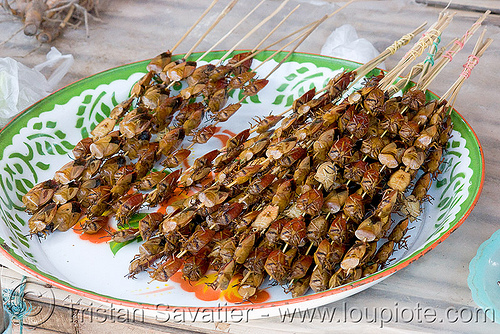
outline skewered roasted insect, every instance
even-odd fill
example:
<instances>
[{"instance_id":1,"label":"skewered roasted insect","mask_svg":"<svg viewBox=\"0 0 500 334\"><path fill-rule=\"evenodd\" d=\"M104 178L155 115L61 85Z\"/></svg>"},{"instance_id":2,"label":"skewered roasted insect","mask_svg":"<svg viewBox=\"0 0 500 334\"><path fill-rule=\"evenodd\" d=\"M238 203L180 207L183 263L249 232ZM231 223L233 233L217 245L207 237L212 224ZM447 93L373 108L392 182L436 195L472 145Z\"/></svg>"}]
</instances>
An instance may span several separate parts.
<instances>
[{"instance_id":1,"label":"skewered roasted insect","mask_svg":"<svg viewBox=\"0 0 500 334\"><path fill-rule=\"evenodd\" d=\"M109 220L109 216L98 216L90 219L87 219L80 223L81 230L83 233L90 234L94 234L98 232L107 225Z\"/></svg>"},{"instance_id":2,"label":"skewered roasted insect","mask_svg":"<svg viewBox=\"0 0 500 334\"><path fill-rule=\"evenodd\" d=\"M40 183L36 185L31 189L22 197L22 201L26 208L26 212L33 214L37 212L41 208L51 200L58 186L57 182L53 180L48 180Z\"/></svg>"}]
</instances>

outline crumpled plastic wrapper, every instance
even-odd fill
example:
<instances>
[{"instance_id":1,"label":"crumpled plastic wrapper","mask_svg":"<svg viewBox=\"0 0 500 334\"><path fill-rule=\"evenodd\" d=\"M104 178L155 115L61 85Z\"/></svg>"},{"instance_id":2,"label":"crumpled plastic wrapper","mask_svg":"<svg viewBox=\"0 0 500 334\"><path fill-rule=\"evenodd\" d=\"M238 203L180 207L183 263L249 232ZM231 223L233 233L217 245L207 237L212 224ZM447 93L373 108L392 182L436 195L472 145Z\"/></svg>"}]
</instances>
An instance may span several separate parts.
<instances>
[{"instance_id":1,"label":"crumpled plastic wrapper","mask_svg":"<svg viewBox=\"0 0 500 334\"><path fill-rule=\"evenodd\" d=\"M47 60L32 69L11 58L0 58L0 129L4 127L14 116L37 101L43 98L53 91L72 65L74 60L72 55L63 55L53 46L46 56ZM41 72L52 72L48 78Z\"/></svg>"},{"instance_id":2,"label":"crumpled plastic wrapper","mask_svg":"<svg viewBox=\"0 0 500 334\"><path fill-rule=\"evenodd\" d=\"M379 53L369 41L363 38L359 38L355 28L348 24L346 24L334 30L327 39L321 50L321 54L324 55L340 58L351 60L356 62L365 63L379 55Z\"/></svg>"}]
</instances>

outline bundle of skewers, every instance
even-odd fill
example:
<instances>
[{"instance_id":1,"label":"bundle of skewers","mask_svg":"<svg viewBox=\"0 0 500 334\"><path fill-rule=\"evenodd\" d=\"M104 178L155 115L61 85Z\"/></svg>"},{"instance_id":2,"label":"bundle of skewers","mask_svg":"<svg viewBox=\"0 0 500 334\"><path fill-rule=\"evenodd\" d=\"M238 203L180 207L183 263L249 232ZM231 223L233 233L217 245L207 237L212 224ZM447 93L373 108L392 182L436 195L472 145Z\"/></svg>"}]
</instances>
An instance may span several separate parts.
<instances>
[{"instance_id":1,"label":"bundle of skewers","mask_svg":"<svg viewBox=\"0 0 500 334\"><path fill-rule=\"evenodd\" d=\"M89 35L89 18L99 21L99 10L104 1L100 0L15 0L11 2L8 0L2 0L2 7L13 15L20 18L24 24L22 28L16 33L23 31L26 36L34 36L42 43L49 43L56 39L68 26L73 27L79 27L82 23L85 25L87 36Z\"/></svg>"},{"instance_id":2,"label":"bundle of skewers","mask_svg":"<svg viewBox=\"0 0 500 334\"><path fill-rule=\"evenodd\" d=\"M422 28L402 37L375 59L354 71L344 71L333 78L321 89L313 88L295 100L289 110L257 120L255 124L232 137L223 148L211 151L195 159L187 170L180 168L194 144L204 145L214 135L217 125L226 121L242 107L243 100L265 88L268 78L257 78L252 59L258 50L237 53L223 65L224 56L218 63L198 66L197 62L188 60L190 53L174 62L170 51L153 58L147 67L148 73L133 86L130 97L115 107L108 117L95 127L89 138L82 139L73 150L75 159L56 172L53 179L38 184L22 198L27 210L32 216L29 221L30 234L43 236L56 230L68 231L85 215L81 228L85 234L108 228L112 216L119 230L110 233L114 242L125 242L139 238L143 240L138 253L130 263L128 278L147 271L153 280L166 281L180 270L184 279L196 282L209 272L216 272L216 279L209 284L216 289L227 289L232 279L239 276L238 291L244 300L251 300L267 277L275 284L281 285L295 297L312 290L317 292L349 283L383 269L394 250L405 245L409 223L416 220L431 184L438 177L440 163L453 127L450 114L459 89L491 42L482 33L458 80L444 96L450 100L428 100L424 90L479 27L487 12L447 50L439 50L437 41L453 16L443 13L417 42L393 70L367 78L358 90L350 88L377 65L414 37ZM429 47L434 61L419 63L409 70L408 81L420 73L418 83L397 96L407 82L396 79ZM167 213L149 212L133 229L127 222L138 211L149 211L168 202ZM241 89L243 98L238 102L226 105L230 91ZM188 85L175 95L170 89L178 81ZM302 40L317 27L321 19L296 38ZM183 146L187 136L191 138L189 146ZM203 126L203 119L209 119L211 124ZM395 222L396 213L405 217Z\"/></svg>"}]
</instances>

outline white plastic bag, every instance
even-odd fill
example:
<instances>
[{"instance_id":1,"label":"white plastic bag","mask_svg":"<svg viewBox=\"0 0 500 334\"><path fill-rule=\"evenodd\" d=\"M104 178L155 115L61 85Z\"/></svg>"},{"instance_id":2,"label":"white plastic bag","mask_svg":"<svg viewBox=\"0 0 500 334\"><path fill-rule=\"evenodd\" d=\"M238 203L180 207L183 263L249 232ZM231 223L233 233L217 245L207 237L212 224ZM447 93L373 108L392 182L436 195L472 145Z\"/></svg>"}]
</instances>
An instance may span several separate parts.
<instances>
[{"instance_id":1,"label":"white plastic bag","mask_svg":"<svg viewBox=\"0 0 500 334\"><path fill-rule=\"evenodd\" d=\"M56 88L58 84L67 72L68 72L74 61L74 57L70 54L66 55L62 55L55 47L51 47L51 50L46 54L47 61L35 66L33 70L43 73L48 70L52 72L48 78L48 87L51 92Z\"/></svg>"},{"instance_id":2,"label":"white plastic bag","mask_svg":"<svg viewBox=\"0 0 500 334\"><path fill-rule=\"evenodd\" d=\"M74 60L72 55L62 55L56 48L52 47L46 57L48 60L36 66L32 69L11 58L0 58L0 129L12 119L18 113L37 101L46 96L55 89L60 81L68 71ZM51 73L48 80L41 71Z\"/></svg>"},{"instance_id":3,"label":"white plastic bag","mask_svg":"<svg viewBox=\"0 0 500 334\"><path fill-rule=\"evenodd\" d=\"M350 60L362 63L365 63L377 56L379 53L375 48L368 40L358 37L357 33L354 27L348 24L346 24L334 30L327 39L321 50L321 54Z\"/></svg>"}]
</instances>

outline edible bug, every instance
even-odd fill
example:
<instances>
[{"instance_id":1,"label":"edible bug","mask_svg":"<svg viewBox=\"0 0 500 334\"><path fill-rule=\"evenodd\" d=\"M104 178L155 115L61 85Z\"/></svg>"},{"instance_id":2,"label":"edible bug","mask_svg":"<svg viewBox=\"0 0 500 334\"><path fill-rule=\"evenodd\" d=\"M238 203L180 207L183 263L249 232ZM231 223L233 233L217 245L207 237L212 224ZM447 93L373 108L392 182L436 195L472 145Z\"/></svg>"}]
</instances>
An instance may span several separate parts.
<instances>
[{"instance_id":1,"label":"edible bug","mask_svg":"<svg viewBox=\"0 0 500 334\"><path fill-rule=\"evenodd\" d=\"M172 256L166 259L157 266L157 268L149 272L150 277L152 280L156 280L162 282L167 282L181 267L184 261L182 259Z\"/></svg>"},{"instance_id":2,"label":"edible bug","mask_svg":"<svg viewBox=\"0 0 500 334\"><path fill-rule=\"evenodd\" d=\"M198 108L190 113L187 118L182 124L183 130L184 128L185 135L191 135L192 131L196 129L201 123L205 114L205 109L203 108Z\"/></svg>"},{"instance_id":3,"label":"edible bug","mask_svg":"<svg viewBox=\"0 0 500 334\"><path fill-rule=\"evenodd\" d=\"M197 281L201 279L207 271L209 266L209 262L207 257L202 256L198 256L192 255L194 256L187 257L184 261L182 268L182 275L183 279L191 281Z\"/></svg>"},{"instance_id":4,"label":"edible bug","mask_svg":"<svg viewBox=\"0 0 500 334\"><path fill-rule=\"evenodd\" d=\"M207 217L207 224L210 229L218 228L229 225L234 219L236 219L243 210L244 205L242 203L234 202L224 206L214 215Z\"/></svg>"},{"instance_id":5,"label":"edible bug","mask_svg":"<svg viewBox=\"0 0 500 334\"><path fill-rule=\"evenodd\" d=\"M215 233L213 230L200 227L197 227L194 232L183 244L181 253L186 252L190 252L192 255L196 255L200 250L210 242ZM181 254L176 255L180 258Z\"/></svg>"},{"instance_id":6,"label":"edible bug","mask_svg":"<svg viewBox=\"0 0 500 334\"><path fill-rule=\"evenodd\" d=\"M98 217L93 217L89 219L87 219L83 222L80 225L82 233L90 234L94 234L98 232L107 225L109 220L109 216L96 216Z\"/></svg>"},{"instance_id":7,"label":"edible bug","mask_svg":"<svg viewBox=\"0 0 500 334\"><path fill-rule=\"evenodd\" d=\"M58 207L56 213L53 218L52 221L54 228L64 232L68 230L74 226L78 221L82 214L82 211L80 205L77 201L72 201L64 204Z\"/></svg>"},{"instance_id":8,"label":"edible bug","mask_svg":"<svg viewBox=\"0 0 500 334\"><path fill-rule=\"evenodd\" d=\"M47 203L51 200L58 186L57 182L53 180L48 180L40 183L36 185L31 189L22 197L22 201L28 213L32 214L36 212Z\"/></svg>"},{"instance_id":9,"label":"edible bug","mask_svg":"<svg viewBox=\"0 0 500 334\"><path fill-rule=\"evenodd\" d=\"M292 248L285 253L280 250L275 250L270 253L265 263L264 268L268 274L280 284L285 282L288 278L290 270L291 263L297 251L296 249Z\"/></svg>"},{"instance_id":10,"label":"edible bug","mask_svg":"<svg viewBox=\"0 0 500 334\"><path fill-rule=\"evenodd\" d=\"M289 205L293 192L293 179L289 179L282 182L281 182L277 188L272 200L271 204L277 206L279 211L281 212Z\"/></svg>"},{"instance_id":11,"label":"edible bug","mask_svg":"<svg viewBox=\"0 0 500 334\"><path fill-rule=\"evenodd\" d=\"M138 181L136 182L135 186L138 190L145 191L153 189L159 182L165 178L166 174L165 172L161 171L155 171L157 172L152 172L143 177Z\"/></svg>"},{"instance_id":12,"label":"edible bug","mask_svg":"<svg viewBox=\"0 0 500 334\"><path fill-rule=\"evenodd\" d=\"M284 242L292 247L296 248L301 247L305 245L307 240L306 238L307 232L306 225L304 220L301 216L301 218L295 218L291 220L284 224L280 234L280 239L284 241Z\"/></svg>"},{"instance_id":13,"label":"edible bug","mask_svg":"<svg viewBox=\"0 0 500 334\"><path fill-rule=\"evenodd\" d=\"M385 99L385 94L381 89L374 85L375 86L366 86L362 88L360 93L364 96L363 103L363 107L370 113L374 115L378 115L384 107Z\"/></svg>"},{"instance_id":14,"label":"edible bug","mask_svg":"<svg viewBox=\"0 0 500 334\"><path fill-rule=\"evenodd\" d=\"M306 238L308 239L311 244L316 246L323 240L327 233L328 229L328 222L324 216L320 215L311 220L311 221L307 226Z\"/></svg>"},{"instance_id":15,"label":"edible bug","mask_svg":"<svg viewBox=\"0 0 500 334\"><path fill-rule=\"evenodd\" d=\"M344 244L347 242L348 238L348 227L346 218L341 214L340 214L336 216L336 217L332 222L330 226L328 231L328 235L334 244L335 243L340 244Z\"/></svg>"},{"instance_id":16,"label":"edible bug","mask_svg":"<svg viewBox=\"0 0 500 334\"><path fill-rule=\"evenodd\" d=\"M196 215L196 211L192 209L186 209L188 210L183 210L165 218L161 223L159 226L159 232L165 235L182 229L190 223L194 219Z\"/></svg>"},{"instance_id":17,"label":"edible bug","mask_svg":"<svg viewBox=\"0 0 500 334\"><path fill-rule=\"evenodd\" d=\"M229 97L226 87L221 89L217 90L209 99L208 103L208 107L211 113L213 114L217 114L223 107L226 104Z\"/></svg>"},{"instance_id":18,"label":"edible bug","mask_svg":"<svg viewBox=\"0 0 500 334\"><path fill-rule=\"evenodd\" d=\"M425 104L426 98L425 94L423 91L416 89L413 88L408 90L404 93L402 98L401 103L406 106L413 110L418 110Z\"/></svg>"},{"instance_id":19,"label":"edible bug","mask_svg":"<svg viewBox=\"0 0 500 334\"><path fill-rule=\"evenodd\" d=\"M155 142L149 144L144 152L139 155L139 158L135 165L135 170L137 174L137 178L141 178L145 176L151 169L158 158L157 153L158 148L159 144Z\"/></svg>"},{"instance_id":20,"label":"edible bug","mask_svg":"<svg viewBox=\"0 0 500 334\"><path fill-rule=\"evenodd\" d=\"M28 220L28 224L30 235L45 235L53 230L52 225L53 227L53 219L57 212L58 206L54 203L48 203L42 207Z\"/></svg>"},{"instance_id":21,"label":"edible bug","mask_svg":"<svg viewBox=\"0 0 500 334\"><path fill-rule=\"evenodd\" d=\"M244 282L241 282L238 288L238 293L244 301L250 300L250 298L256 294L259 288L264 280L264 275L261 273L250 272L246 273L244 272L246 279Z\"/></svg>"},{"instance_id":22,"label":"edible bug","mask_svg":"<svg viewBox=\"0 0 500 334\"><path fill-rule=\"evenodd\" d=\"M120 136L119 131L113 131L104 137L98 140L93 142L89 147L91 154L95 157L99 159L110 156L116 153L120 150L121 144L121 140Z\"/></svg>"},{"instance_id":23,"label":"edible bug","mask_svg":"<svg viewBox=\"0 0 500 334\"><path fill-rule=\"evenodd\" d=\"M328 154L328 155L333 162L337 162L344 166L348 159L352 158L353 141L348 137L342 137L334 142Z\"/></svg>"},{"instance_id":24,"label":"edible bug","mask_svg":"<svg viewBox=\"0 0 500 334\"><path fill-rule=\"evenodd\" d=\"M116 219L120 224L124 224L129 217L143 204L144 198L142 193L136 193L131 196L124 201L118 208L116 212Z\"/></svg>"},{"instance_id":25,"label":"edible bug","mask_svg":"<svg viewBox=\"0 0 500 334\"><path fill-rule=\"evenodd\" d=\"M317 266L312 272L309 284L310 288L315 292L320 292L326 290L329 286L330 275L329 274L327 270L319 266Z\"/></svg>"},{"instance_id":26,"label":"edible bug","mask_svg":"<svg viewBox=\"0 0 500 334\"><path fill-rule=\"evenodd\" d=\"M110 238L110 240L118 243L122 243L136 239L139 235L139 230L135 228L129 228L127 229L120 229L116 231L110 232L108 231Z\"/></svg>"},{"instance_id":27,"label":"edible bug","mask_svg":"<svg viewBox=\"0 0 500 334\"><path fill-rule=\"evenodd\" d=\"M144 151L145 147L147 147L151 138L151 133L148 131L144 131L131 138L127 138L122 145L122 149L129 158L133 160L137 158L141 151Z\"/></svg>"},{"instance_id":28,"label":"edible bug","mask_svg":"<svg viewBox=\"0 0 500 334\"><path fill-rule=\"evenodd\" d=\"M133 172L126 174L122 176L116 181L115 185L111 188L111 192L113 196L118 197L123 195L130 189L132 184L136 181L137 177L137 172L133 171Z\"/></svg>"},{"instance_id":29,"label":"edible bug","mask_svg":"<svg viewBox=\"0 0 500 334\"><path fill-rule=\"evenodd\" d=\"M95 140L103 137L110 133L114 128L116 124L116 119L108 118L104 118L91 132L91 134Z\"/></svg>"},{"instance_id":30,"label":"edible bug","mask_svg":"<svg viewBox=\"0 0 500 334\"><path fill-rule=\"evenodd\" d=\"M326 161L317 167L317 171L314 174L314 180L318 181L324 187L327 192L335 185L338 173L338 168L334 163L330 161Z\"/></svg>"},{"instance_id":31,"label":"edible bug","mask_svg":"<svg viewBox=\"0 0 500 334\"><path fill-rule=\"evenodd\" d=\"M335 265L340 262L345 252L345 248L342 244L334 243L329 242L326 238L320 242L314 254L314 261L319 268L325 269L330 271L334 269Z\"/></svg>"},{"instance_id":32,"label":"edible bug","mask_svg":"<svg viewBox=\"0 0 500 334\"><path fill-rule=\"evenodd\" d=\"M157 230L164 217L162 213L156 212L152 213L150 213L140 220L138 224L138 227L142 240L146 241L150 239Z\"/></svg>"},{"instance_id":33,"label":"edible bug","mask_svg":"<svg viewBox=\"0 0 500 334\"><path fill-rule=\"evenodd\" d=\"M167 51L160 54L154 57L149 63L146 67L148 71L151 71L157 74L158 74L162 71L165 66L171 62L171 56L172 56L171 52Z\"/></svg>"},{"instance_id":34,"label":"edible bug","mask_svg":"<svg viewBox=\"0 0 500 334\"><path fill-rule=\"evenodd\" d=\"M325 197L322 208L322 212L329 214L334 214L340 211L343 207L349 195L348 190L341 188L337 190L333 190Z\"/></svg>"},{"instance_id":35,"label":"edible bug","mask_svg":"<svg viewBox=\"0 0 500 334\"><path fill-rule=\"evenodd\" d=\"M145 202L147 202L150 206L154 206L165 200L173 195L173 192L177 186L179 178L183 170L178 169L164 177L159 183L157 183L156 189L146 195Z\"/></svg>"},{"instance_id":36,"label":"edible bug","mask_svg":"<svg viewBox=\"0 0 500 334\"><path fill-rule=\"evenodd\" d=\"M75 158L76 159L83 158L87 157L90 153L90 146L93 142L92 138L86 137L88 138L84 138L77 143L73 149L72 152Z\"/></svg>"},{"instance_id":37,"label":"edible bug","mask_svg":"<svg viewBox=\"0 0 500 334\"><path fill-rule=\"evenodd\" d=\"M369 119L368 115L364 113L354 113L351 118L347 123L345 126L345 130L347 130L353 137L358 138L362 138L368 133L369 125L370 120Z\"/></svg>"},{"instance_id":38,"label":"edible bug","mask_svg":"<svg viewBox=\"0 0 500 334\"><path fill-rule=\"evenodd\" d=\"M341 262L341 268L345 270L353 269L357 267L360 262L366 251L366 243L358 240L348 249L343 258Z\"/></svg>"},{"instance_id":39,"label":"edible bug","mask_svg":"<svg viewBox=\"0 0 500 334\"><path fill-rule=\"evenodd\" d=\"M126 138L131 138L149 129L152 122L152 117L147 111L142 108L137 108L130 112L129 112L119 124L119 129L122 136ZM136 110L138 112L132 112Z\"/></svg>"},{"instance_id":40,"label":"edible bug","mask_svg":"<svg viewBox=\"0 0 500 334\"><path fill-rule=\"evenodd\" d=\"M109 117L117 120L121 118L129 111L133 101L134 101L134 97L131 97L118 104L111 110L110 115Z\"/></svg>"},{"instance_id":41,"label":"edible bug","mask_svg":"<svg viewBox=\"0 0 500 334\"><path fill-rule=\"evenodd\" d=\"M269 80L263 79L259 79L251 81L247 84L247 85L243 87L244 93L247 96L254 96L268 84Z\"/></svg>"},{"instance_id":42,"label":"edible bug","mask_svg":"<svg viewBox=\"0 0 500 334\"><path fill-rule=\"evenodd\" d=\"M191 140L193 143L202 144L206 143L209 139L213 137L213 135L218 131L217 127L212 125L209 125L204 127L199 130L195 130L191 131L192 138Z\"/></svg>"},{"instance_id":43,"label":"edible bug","mask_svg":"<svg viewBox=\"0 0 500 334\"><path fill-rule=\"evenodd\" d=\"M228 60L227 64L232 67L233 67L232 72L235 75L240 75L240 74L248 72L250 69L252 62L251 52L243 52L235 55L230 59Z\"/></svg>"},{"instance_id":44,"label":"edible bug","mask_svg":"<svg viewBox=\"0 0 500 334\"><path fill-rule=\"evenodd\" d=\"M191 75L195 70L197 65L196 62L192 61L185 61L178 64L176 64L165 71L165 67L163 70L171 81L179 81L184 79Z\"/></svg>"},{"instance_id":45,"label":"edible bug","mask_svg":"<svg viewBox=\"0 0 500 334\"><path fill-rule=\"evenodd\" d=\"M234 252L234 259L237 264L243 264L249 255L253 248L255 244L257 236L256 233L251 232L247 235L243 235L240 239L239 243Z\"/></svg>"},{"instance_id":46,"label":"edible bug","mask_svg":"<svg viewBox=\"0 0 500 334\"><path fill-rule=\"evenodd\" d=\"M208 81L210 74L214 71L215 67L213 64L208 64L197 67L190 76L188 76L186 80L189 85L192 86L197 85L195 84L205 83Z\"/></svg>"},{"instance_id":47,"label":"edible bug","mask_svg":"<svg viewBox=\"0 0 500 334\"><path fill-rule=\"evenodd\" d=\"M232 89L239 89L241 88L256 75L256 72L244 72L237 75L236 75L232 78L231 79L229 83L229 88Z\"/></svg>"},{"instance_id":48,"label":"edible bug","mask_svg":"<svg viewBox=\"0 0 500 334\"><path fill-rule=\"evenodd\" d=\"M71 182L80 177L85 169L86 164L86 160L80 158L71 161L63 166L59 170L55 172L53 180L61 184L67 184Z\"/></svg>"},{"instance_id":49,"label":"edible bug","mask_svg":"<svg viewBox=\"0 0 500 334\"><path fill-rule=\"evenodd\" d=\"M158 153L168 156L172 152L176 150L182 142L185 136L185 132L182 127L178 127L171 130L162 136L160 136L158 149Z\"/></svg>"},{"instance_id":50,"label":"edible bug","mask_svg":"<svg viewBox=\"0 0 500 334\"><path fill-rule=\"evenodd\" d=\"M297 204L297 208L303 212L303 214L307 214L311 216L316 216L322 208L323 204L323 196L322 192L315 189L312 189L299 196L296 202Z\"/></svg>"},{"instance_id":51,"label":"edible bug","mask_svg":"<svg viewBox=\"0 0 500 334\"><path fill-rule=\"evenodd\" d=\"M310 267L313 262L313 257L309 255L302 254L292 263L290 271L289 279L294 280L303 278L307 273Z\"/></svg>"}]
</instances>

